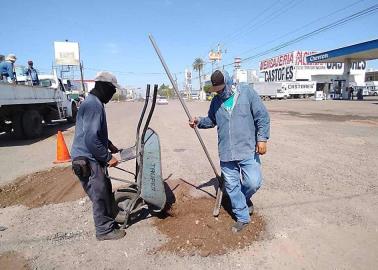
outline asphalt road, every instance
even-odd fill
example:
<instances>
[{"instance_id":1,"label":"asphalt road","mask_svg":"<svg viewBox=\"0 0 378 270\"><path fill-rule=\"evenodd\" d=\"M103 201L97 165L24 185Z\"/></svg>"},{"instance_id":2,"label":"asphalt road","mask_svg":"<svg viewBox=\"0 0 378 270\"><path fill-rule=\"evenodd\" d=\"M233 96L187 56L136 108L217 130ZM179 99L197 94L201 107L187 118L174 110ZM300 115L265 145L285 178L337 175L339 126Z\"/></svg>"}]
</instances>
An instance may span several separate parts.
<instances>
[{"instance_id":1,"label":"asphalt road","mask_svg":"<svg viewBox=\"0 0 378 270\"><path fill-rule=\"evenodd\" d=\"M378 269L378 261L378 101L331 101L288 100L266 102L271 118L271 138L268 145L268 153L262 157L264 177L264 184L254 198L254 203L268 225L262 240L245 249L233 251L226 255L217 257L180 257L170 254L149 254L150 250L166 239L151 226L149 219L130 227L126 239L110 243L99 243L94 240L92 219L89 202L71 202L28 210L23 207L11 207L0 209L0 224L10 229L0 233L0 252L11 250L19 251L39 269L206 269ZM193 131L188 127L186 116L177 101L170 101L168 105L157 106L151 125L159 133L161 141L163 173L165 178L185 180L195 186L208 182L214 175ZM46 129L46 136L40 140L18 142L6 135L0 135L0 184L11 182L15 177L51 167L55 156L56 140L53 134L62 127L67 144L71 145L75 127L60 125ZM111 103L106 106L110 137L116 146L123 147L134 144L136 125L142 104L138 102ZM211 155L218 165L216 129L200 130ZM188 106L193 115L206 115L209 102L189 102ZM193 196L204 196L206 192L213 193L215 189L211 186L191 192Z\"/></svg>"}]
</instances>

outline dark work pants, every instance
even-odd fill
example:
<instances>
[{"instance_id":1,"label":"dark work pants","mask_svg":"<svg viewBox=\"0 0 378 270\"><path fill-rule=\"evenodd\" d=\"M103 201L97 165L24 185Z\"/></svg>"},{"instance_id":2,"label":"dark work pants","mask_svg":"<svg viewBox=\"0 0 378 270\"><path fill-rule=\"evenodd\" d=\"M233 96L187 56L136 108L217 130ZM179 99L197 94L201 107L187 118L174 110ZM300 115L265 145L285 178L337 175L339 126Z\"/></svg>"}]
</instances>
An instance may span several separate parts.
<instances>
[{"instance_id":1,"label":"dark work pants","mask_svg":"<svg viewBox=\"0 0 378 270\"><path fill-rule=\"evenodd\" d=\"M96 162L90 161L91 171L91 176L88 178L84 178L80 177L80 181L85 191L89 197L92 202L93 208L93 215L95 226L96 231L96 235L101 235L106 234L112 231L116 226L114 218L113 210L114 206L114 197L112 193L112 187L110 179L105 175L105 168L101 166Z\"/></svg>"}]
</instances>

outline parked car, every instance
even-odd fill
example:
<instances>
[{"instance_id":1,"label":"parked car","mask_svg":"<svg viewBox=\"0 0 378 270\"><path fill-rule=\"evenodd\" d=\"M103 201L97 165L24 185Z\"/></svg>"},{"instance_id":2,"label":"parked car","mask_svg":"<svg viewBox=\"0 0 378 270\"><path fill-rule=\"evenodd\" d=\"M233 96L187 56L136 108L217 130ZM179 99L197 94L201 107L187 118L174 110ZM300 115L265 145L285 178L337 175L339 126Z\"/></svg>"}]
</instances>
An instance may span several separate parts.
<instances>
[{"instance_id":1,"label":"parked car","mask_svg":"<svg viewBox=\"0 0 378 270\"><path fill-rule=\"evenodd\" d=\"M199 94L193 94L191 97L192 100L200 100L200 98Z\"/></svg>"},{"instance_id":2,"label":"parked car","mask_svg":"<svg viewBox=\"0 0 378 270\"><path fill-rule=\"evenodd\" d=\"M157 100L156 104L161 105L167 105L168 103L168 101L166 97L162 96L161 96L157 98Z\"/></svg>"}]
</instances>

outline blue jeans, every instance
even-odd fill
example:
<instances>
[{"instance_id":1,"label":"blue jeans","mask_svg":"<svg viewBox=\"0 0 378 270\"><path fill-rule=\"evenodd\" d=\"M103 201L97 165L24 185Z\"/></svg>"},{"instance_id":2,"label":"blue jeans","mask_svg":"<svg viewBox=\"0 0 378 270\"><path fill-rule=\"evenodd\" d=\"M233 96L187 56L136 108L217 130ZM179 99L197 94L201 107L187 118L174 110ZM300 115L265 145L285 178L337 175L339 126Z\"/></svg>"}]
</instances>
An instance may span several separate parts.
<instances>
[{"instance_id":1,"label":"blue jeans","mask_svg":"<svg viewBox=\"0 0 378 270\"><path fill-rule=\"evenodd\" d=\"M250 222L249 210L246 202L249 201L254 193L259 189L262 183L261 162L257 153L253 157L238 161L220 162L222 174L224 175L225 183L225 189L230 199L233 213L238 221L246 223Z\"/></svg>"}]
</instances>

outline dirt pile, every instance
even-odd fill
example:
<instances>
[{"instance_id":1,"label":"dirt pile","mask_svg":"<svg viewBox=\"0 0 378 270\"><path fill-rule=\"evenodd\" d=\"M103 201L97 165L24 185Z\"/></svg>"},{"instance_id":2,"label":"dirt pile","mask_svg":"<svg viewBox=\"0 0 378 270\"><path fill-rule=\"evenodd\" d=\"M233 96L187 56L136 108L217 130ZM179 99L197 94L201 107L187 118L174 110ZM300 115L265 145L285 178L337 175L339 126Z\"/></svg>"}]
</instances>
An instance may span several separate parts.
<instances>
[{"instance_id":1,"label":"dirt pile","mask_svg":"<svg viewBox=\"0 0 378 270\"><path fill-rule=\"evenodd\" d=\"M55 167L49 170L38 172L32 174L17 178L13 183L0 187L0 207L4 207L21 204L31 208L40 207L44 205L72 201L76 200L85 196L85 194L81 186L79 181L72 172L71 167Z\"/></svg>"},{"instance_id":2,"label":"dirt pile","mask_svg":"<svg viewBox=\"0 0 378 270\"><path fill-rule=\"evenodd\" d=\"M236 234L231 232L231 227L235 221L232 218L229 213L222 209L218 218L212 216L215 199L207 197L199 198L194 198L188 195L189 191L187 186L180 185L180 187L174 190L175 202L169 212L169 216L164 219L159 219L155 221L155 226L163 233L169 237L169 241L158 249L156 252L161 251L167 251L175 253L181 256L198 254L202 256L217 255L221 255L234 250L243 248L258 240L265 228L265 223L262 217L258 213L254 213L252 221L242 232Z\"/></svg>"},{"instance_id":3,"label":"dirt pile","mask_svg":"<svg viewBox=\"0 0 378 270\"><path fill-rule=\"evenodd\" d=\"M18 253L13 251L11 251L0 254L0 269L5 270L26 270L31 269L27 261L22 255Z\"/></svg>"}]
</instances>

